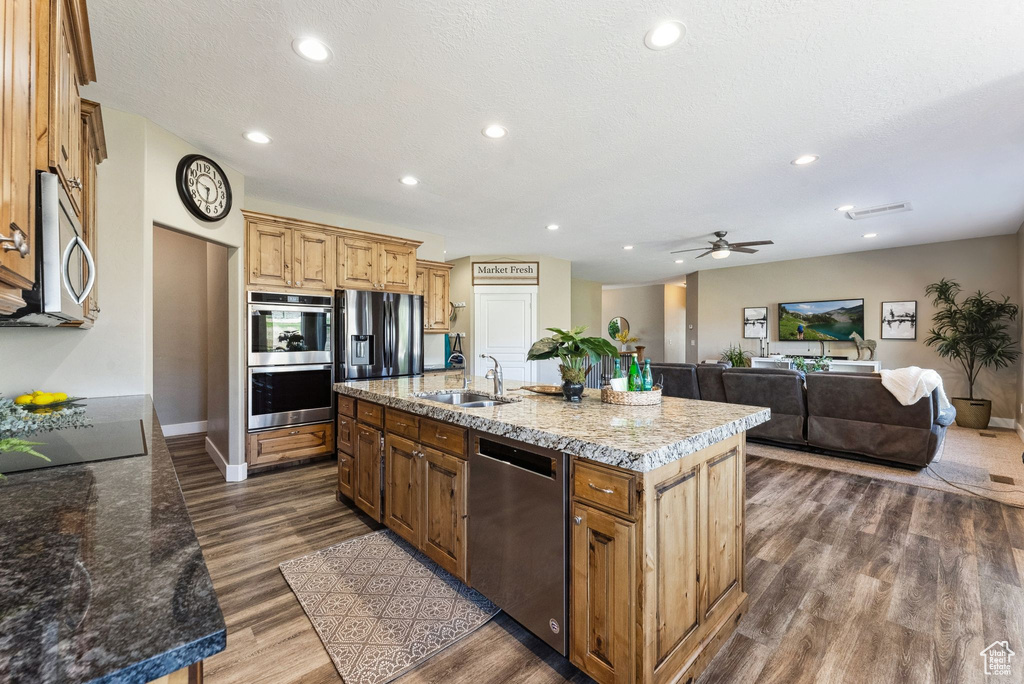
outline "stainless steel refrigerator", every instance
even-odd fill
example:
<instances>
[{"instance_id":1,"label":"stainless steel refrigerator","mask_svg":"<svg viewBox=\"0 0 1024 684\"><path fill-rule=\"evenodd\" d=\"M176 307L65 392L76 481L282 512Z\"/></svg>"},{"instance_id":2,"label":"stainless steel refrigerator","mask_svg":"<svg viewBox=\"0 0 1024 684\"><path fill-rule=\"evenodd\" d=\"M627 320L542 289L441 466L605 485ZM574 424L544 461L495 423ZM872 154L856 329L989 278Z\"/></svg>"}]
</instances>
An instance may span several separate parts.
<instances>
[{"instance_id":1,"label":"stainless steel refrigerator","mask_svg":"<svg viewBox=\"0 0 1024 684\"><path fill-rule=\"evenodd\" d=\"M423 373L423 296L371 291L337 290L335 294L336 366L335 381L415 375Z\"/></svg>"}]
</instances>

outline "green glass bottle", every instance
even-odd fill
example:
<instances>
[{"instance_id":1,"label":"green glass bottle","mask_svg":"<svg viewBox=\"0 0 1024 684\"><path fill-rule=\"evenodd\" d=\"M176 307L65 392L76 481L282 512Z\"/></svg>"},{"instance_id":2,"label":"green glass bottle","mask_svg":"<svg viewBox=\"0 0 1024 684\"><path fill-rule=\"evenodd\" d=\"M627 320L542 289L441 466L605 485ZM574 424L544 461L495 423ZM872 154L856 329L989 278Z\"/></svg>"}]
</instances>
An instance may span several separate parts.
<instances>
[{"instance_id":1,"label":"green glass bottle","mask_svg":"<svg viewBox=\"0 0 1024 684\"><path fill-rule=\"evenodd\" d=\"M643 383L640 368L638 364L636 356L633 355L629 370L629 378L628 387L629 391L642 391Z\"/></svg>"},{"instance_id":2,"label":"green glass bottle","mask_svg":"<svg viewBox=\"0 0 1024 684\"><path fill-rule=\"evenodd\" d=\"M650 365L650 360L646 358L642 376L642 386L644 391L651 391L653 388L653 377Z\"/></svg>"},{"instance_id":3,"label":"green glass bottle","mask_svg":"<svg viewBox=\"0 0 1024 684\"><path fill-rule=\"evenodd\" d=\"M620 359L616 358L614 361L614 368L613 379L623 378L624 376L622 372Z\"/></svg>"}]
</instances>

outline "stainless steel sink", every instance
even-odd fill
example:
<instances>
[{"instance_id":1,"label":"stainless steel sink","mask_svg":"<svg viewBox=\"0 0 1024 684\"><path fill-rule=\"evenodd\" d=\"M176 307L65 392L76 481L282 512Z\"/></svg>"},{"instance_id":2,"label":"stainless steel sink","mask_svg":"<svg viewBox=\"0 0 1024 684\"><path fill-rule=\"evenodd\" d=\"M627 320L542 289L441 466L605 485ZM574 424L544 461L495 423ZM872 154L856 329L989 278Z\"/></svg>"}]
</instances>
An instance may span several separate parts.
<instances>
[{"instance_id":1,"label":"stainless steel sink","mask_svg":"<svg viewBox=\"0 0 1024 684\"><path fill-rule=\"evenodd\" d=\"M458 391L454 392L436 393L424 392L415 394L416 397L436 402L459 406L465 408L475 408L490 407L501 404L513 403L511 399L499 398L484 394L467 391Z\"/></svg>"}]
</instances>

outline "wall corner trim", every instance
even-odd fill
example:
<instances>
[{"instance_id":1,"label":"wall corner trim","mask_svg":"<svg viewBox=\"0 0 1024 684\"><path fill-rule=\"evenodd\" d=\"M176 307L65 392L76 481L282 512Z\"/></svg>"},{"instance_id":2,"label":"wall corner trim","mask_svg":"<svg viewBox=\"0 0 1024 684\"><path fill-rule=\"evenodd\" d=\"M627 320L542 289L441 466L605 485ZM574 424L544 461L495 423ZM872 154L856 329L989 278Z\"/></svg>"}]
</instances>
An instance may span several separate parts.
<instances>
[{"instance_id":1,"label":"wall corner trim","mask_svg":"<svg viewBox=\"0 0 1024 684\"><path fill-rule=\"evenodd\" d=\"M208 436L205 440L205 447L208 455L221 472L227 482L239 482L247 479L247 463L235 464L229 464L224 456L216 447Z\"/></svg>"}]
</instances>

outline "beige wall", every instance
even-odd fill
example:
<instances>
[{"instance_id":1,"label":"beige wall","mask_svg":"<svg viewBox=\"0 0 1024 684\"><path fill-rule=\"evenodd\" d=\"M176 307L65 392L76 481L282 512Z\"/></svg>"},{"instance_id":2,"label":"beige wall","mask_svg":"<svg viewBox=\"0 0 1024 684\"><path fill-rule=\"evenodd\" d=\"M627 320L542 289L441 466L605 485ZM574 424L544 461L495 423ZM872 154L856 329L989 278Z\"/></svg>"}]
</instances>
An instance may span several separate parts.
<instances>
[{"instance_id":1,"label":"beige wall","mask_svg":"<svg viewBox=\"0 0 1024 684\"><path fill-rule=\"evenodd\" d=\"M602 306L603 293L601 284L596 282L573 278L571 282L571 326L587 326L586 334L590 336L604 336L604 326Z\"/></svg>"},{"instance_id":2,"label":"beige wall","mask_svg":"<svg viewBox=\"0 0 1024 684\"><path fill-rule=\"evenodd\" d=\"M610 340L606 325L613 317L620 316L627 318L630 328L630 334L640 339L636 344L645 346L645 357L657 362L665 360L665 285L653 285L639 287L604 289L602 300L602 317L605 323L602 333L605 338ZM619 347L619 343L612 340L615 345Z\"/></svg>"},{"instance_id":3,"label":"beige wall","mask_svg":"<svg viewBox=\"0 0 1024 684\"><path fill-rule=\"evenodd\" d=\"M686 287L675 285L664 285L664 355L662 361L670 363L685 363Z\"/></svg>"},{"instance_id":4,"label":"beige wall","mask_svg":"<svg viewBox=\"0 0 1024 684\"><path fill-rule=\"evenodd\" d=\"M695 364L700 362L698 355L699 343L697 322L699 318L699 293L700 275L698 271L686 275L686 326L684 343L685 347L685 362Z\"/></svg>"},{"instance_id":5,"label":"beige wall","mask_svg":"<svg viewBox=\"0 0 1024 684\"><path fill-rule=\"evenodd\" d=\"M206 243L193 237L157 227L154 231L154 251L161 257L154 260L153 285L153 398L159 419L163 427L207 421L207 357L208 317L207 252Z\"/></svg>"},{"instance_id":6,"label":"beige wall","mask_svg":"<svg viewBox=\"0 0 1024 684\"><path fill-rule=\"evenodd\" d=\"M207 290L207 385L205 389L207 397L207 448L216 450L222 460L226 460L226 456L229 452L230 418L229 396L226 390L229 385L230 372L229 363L229 320L228 291L229 249L223 246L206 242Z\"/></svg>"},{"instance_id":7,"label":"beige wall","mask_svg":"<svg viewBox=\"0 0 1024 684\"><path fill-rule=\"evenodd\" d=\"M1024 439L1024 360L1018 363L1016 404L1017 405L1015 414L1018 434ZM1018 292L1017 297L1018 303L1024 305L1024 226L1023 224L1016 235L1017 241ZM1020 345L1024 350L1024 309L1018 317L1021 332Z\"/></svg>"},{"instance_id":8,"label":"beige wall","mask_svg":"<svg viewBox=\"0 0 1024 684\"><path fill-rule=\"evenodd\" d=\"M756 340L742 340L742 307L769 306L769 337L777 340L777 304L788 301L865 298L865 337L878 340L878 357L884 369L916 365L940 371L949 396L962 396L967 384L955 365L944 360L923 343L935 309L924 295L925 286L944 277L956 279L966 291L984 290L1007 295L1018 302L1021 296L1017 236L1010 235L849 254L702 271L699 278L698 359L716 357L727 345L739 343L749 350L757 350ZM917 341L880 340L880 305L883 300L917 300L919 321ZM997 372L983 371L976 386L976 396L993 399L993 416L1007 418L1015 416L1015 391L1018 368ZM818 342L771 342L772 351L799 353L818 351ZM856 355L852 342L829 343L828 352L834 355Z\"/></svg>"}]
</instances>

